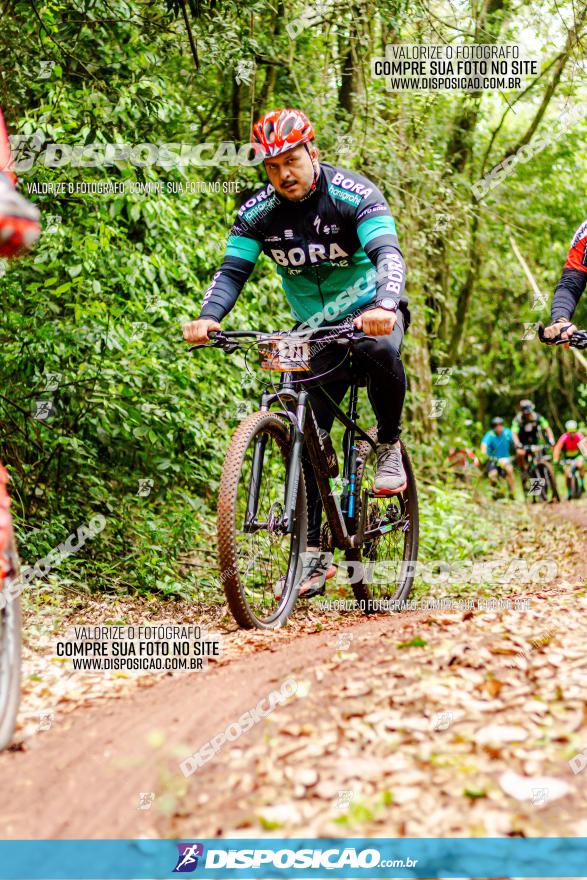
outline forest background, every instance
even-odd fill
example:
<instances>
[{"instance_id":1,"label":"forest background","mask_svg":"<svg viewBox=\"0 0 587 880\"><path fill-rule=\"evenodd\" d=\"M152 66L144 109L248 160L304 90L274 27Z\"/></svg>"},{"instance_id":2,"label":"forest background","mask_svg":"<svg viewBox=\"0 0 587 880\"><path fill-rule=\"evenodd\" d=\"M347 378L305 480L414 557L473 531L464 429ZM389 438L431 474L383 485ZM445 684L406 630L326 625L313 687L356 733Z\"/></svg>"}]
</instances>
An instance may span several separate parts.
<instances>
[{"instance_id":1,"label":"forest background","mask_svg":"<svg viewBox=\"0 0 587 880\"><path fill-rule=\"evenodd\" d=\"M245 144L254 118L272 106L297 105L311 116L323 160L365 173L383 189L396 220L407 265L412 324L404 347L409 386L403 435L416 461L423 505L425 549L450 544L456 554L486 552L491 543L480 522L470 523L466 497L446 483L445 452L457 436L476 446L492 414L510 418L520 397L532 397L559 432L568 417L582 418L587 398L585 371L569 352L543 348L534 337L533 325L544 318L572 236L584 217L587 164L586 4L553 2L368 0L332 3L115 0L0 1L0 100L16 149L21 188L42 209L43 235L32 256L1 267L0 458L9 467L21 555L31 565L98 512L108 519L104 533L61 567L60 581L74 587L149 592L213 602L220 596L213 555L214 509L222 458L242 400L252 409L262 387L254 381L243 383L244 361L215 352L187 355L179 324L198 315L202 294L219 264L235 209L263 179L263 167L236 164L235 151L222 147L214 164L164 167L153 162L46 162L53 143L78 148L90 144L214 144ZM517 43L540 64L521 92L392 92L370 71L387 44ZM291 319L272 264L263 256L225 326L267 329L290 327ZM74 191L80 182L159 183L184 192L92 194ZM471 187L513 156L502 182L478 201ZM523 256L544 297L534 293L513 247ZM65 184L63 192L41 193L48 183ZM587 324L585 304L580 305L576 323Z\"/></svg>"}]
</instances>

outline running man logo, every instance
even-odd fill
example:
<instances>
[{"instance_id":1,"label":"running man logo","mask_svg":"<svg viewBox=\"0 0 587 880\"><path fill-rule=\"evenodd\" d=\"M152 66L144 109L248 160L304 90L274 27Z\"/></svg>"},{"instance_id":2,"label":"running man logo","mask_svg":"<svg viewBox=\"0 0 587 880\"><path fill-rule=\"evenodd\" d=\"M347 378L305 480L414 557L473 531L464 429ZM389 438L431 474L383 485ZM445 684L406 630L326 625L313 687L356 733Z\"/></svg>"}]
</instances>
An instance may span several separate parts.
<instances>
[{"instance_id":1,"label":"running man logo","mask_svg":"<svg viewBox=\"0 0 587 880\"><path fill-rule=\"evenodd\" d=\"M535 478L531 478L530 486L527 494L531 496L536 496L540 495L545 487L546 483L545 479L537 477Z\"/></svg>"},{"instance_id":2,"label":"running man logo","mask_svg":"<svg viewBox=\"0 0 587 880\"><path fill-rule=\"evenodd\" d=\"M196 868L198 864L198 859L203 856L204 850L203 844L199 843L183 843L176 844L178 851L178 858L177 863L173 871L175 873L193 872Z\"/></svg>"}]
</instances>

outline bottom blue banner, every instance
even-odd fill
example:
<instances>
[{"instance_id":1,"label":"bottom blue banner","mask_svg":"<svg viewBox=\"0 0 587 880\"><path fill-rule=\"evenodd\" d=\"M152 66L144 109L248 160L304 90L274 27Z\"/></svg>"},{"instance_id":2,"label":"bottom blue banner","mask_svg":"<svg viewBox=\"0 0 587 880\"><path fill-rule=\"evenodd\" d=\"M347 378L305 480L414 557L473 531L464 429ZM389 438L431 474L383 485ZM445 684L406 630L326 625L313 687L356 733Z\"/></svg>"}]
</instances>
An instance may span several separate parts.
<instances>
[{"instance_id":1,"label":"bottom blue banner","mask_svg":"<svg viewBox=\"0 0 587 880\"><path fill-rule=\"evenodd\" d=\"M126 880L132 878L164 878L190 873L195 878L326 878L422 878L585 877L587 869L587 838L516 838L434 839L346 838L314 839L250 838L184 840L38 840L0 841L0 880Z\"/></svg>"}]
</instances>

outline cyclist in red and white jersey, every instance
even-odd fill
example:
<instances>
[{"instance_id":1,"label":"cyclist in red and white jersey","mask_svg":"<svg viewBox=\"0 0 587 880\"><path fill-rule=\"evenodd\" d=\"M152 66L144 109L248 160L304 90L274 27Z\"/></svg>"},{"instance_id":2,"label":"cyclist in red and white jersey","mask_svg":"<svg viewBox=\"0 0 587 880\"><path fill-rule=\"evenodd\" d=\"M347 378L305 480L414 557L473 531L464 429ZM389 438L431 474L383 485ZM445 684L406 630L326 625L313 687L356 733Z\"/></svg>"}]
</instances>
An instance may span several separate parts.
<instances>
[{"instance_id":1,"label":"cyclist in red and white jersey","mask_svg":"<svg viewBox=\"0 0 587 880\"><path fill-rule=\"evenodd\" d=\"M31 248L37 240L40 234L39 215L38 209L16 191L16 177L12 171L12 159L9 140L3 117L0 110L0 258L12 258Z\"/></svg>"},{"instance_id":2,"label":"cyclist in red and white jersey","mask_svg":"<svg viewBox=\"0 0 587 880\"><path fill-rule=\"evenodd\" d=\"M580 225L573 237L561 277L556 287L551 308L551 323L544 331L545 341L553 343L560 339L568 339L578 329L572 322L572 318L578 303L587 285L587 220Z\"/></svg>"},{"instance_id":3,"label":"cyclist in red and white jersey","mask_svg":"<svg viewBox=\"0 0 587 880\"><path fill-rule=\"evenodd\" d=\"M3 117L0 110L0 258L12 258L29 249L38 239L40 232L38 209L19 194L15 189L16 177L12 171L12 159L9 140ZM11 534L10 501L7 490L8 474L0 463L0 587L7 572L7 564L3 555Z\"/></svg>"},{"instance_id":4,"label":"cyclist in red and white jersey","mask_svg":"<svg viewBox=\"0 0 587 880\"><path fill-rule=\"evenodd\" d=\"M565 423L565 431L558 440L553 451L553 460L556 462L560 461L565 474L569 499L571 496L571 467L574 462L579 472L583 490L584 473L585 467L584 463L583 450L587 441L584 434L577 430L577 421L570 420Z\"/></svg>"}]
</instances>

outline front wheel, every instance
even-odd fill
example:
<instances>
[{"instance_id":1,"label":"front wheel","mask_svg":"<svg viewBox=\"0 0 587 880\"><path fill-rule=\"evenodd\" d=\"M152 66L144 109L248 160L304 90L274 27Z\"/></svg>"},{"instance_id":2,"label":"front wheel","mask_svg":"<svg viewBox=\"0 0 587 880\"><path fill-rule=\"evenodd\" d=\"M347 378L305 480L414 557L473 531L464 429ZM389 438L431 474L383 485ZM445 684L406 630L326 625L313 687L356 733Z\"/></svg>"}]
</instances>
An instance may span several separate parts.
<instances>
[{"instance_id":1,"label":"front wheel","mask_svg":"<svg viewBox=\"0 0 587 880\"><path fill-rule=\"evenodd\" d=\"M539 462L536 466L536 473L540 480L540 499L547 503L560 501L556 484L556 480L552 468L548 462Z\"/></svg>"},{"instance_id":2,"label":"front wheel","mask_svg":"<svg viewBox=\"0 0 587 880\"><path fill-rule=\"evenodd\" d=\"M21 660L21 614L20 599L10 589L11 584L19 577L19 563L13 537L9 543L6 555L8 566L8 572L2 583L0 579L0 751L10 744L15 727L20 698Z\"/></svg>"},{"instance_id":3,"label":"front wheel","mask_svg":"<svg viewBox=\"0 0 587 880\"><path fill-rule=\"evenodd\" d=\"M283 624L291 612L297 596L296 583L300 576L299 555L306 550L307 526L307 509L304 477L300 467L293 527L289 532L284 530L284 506L291 443L289 425L274 412L256 412L243 421L233 436L225 458L219 490L217 517L217 538L220 574L228 604L235 619L241 627L270 629Z\"/></svg>"},{"instance_id":4,"label":"front wheel","mask_svg":"<svg viewBox=\"0 0 587 880\"><path fill-rule=\"evenodd\" d=\"M417 488L409 456L402 442L402 458L407 477L407 489L399 495L375 496L370 494L367 499L368 507L364 541L361 547L346 551L346 560L358 564L349 568L354 595L366 615L381 610L398 610L408 597L413 585L418 554L419 534L419 521ZM358 443L358 456L361 461L357 470L357 500L355 521L355 529L360 521L363 489L371 490L377 467L376 453L367 441ZM376 441L376 429L372 428L368 434ZM369 532L380 533L369 539Z\"/></svg>"},{"instance_id":5,"label":"front wheel","mask_svg":"<svg viewBox=\"0 0 587 880\"><path fill-rule=\"evenodd\" d=\"M582 492L582 487L579 473L574 466L571 471L570 480L570 494L572 499L580 499Z\"/></svg>"}]
</instances>

